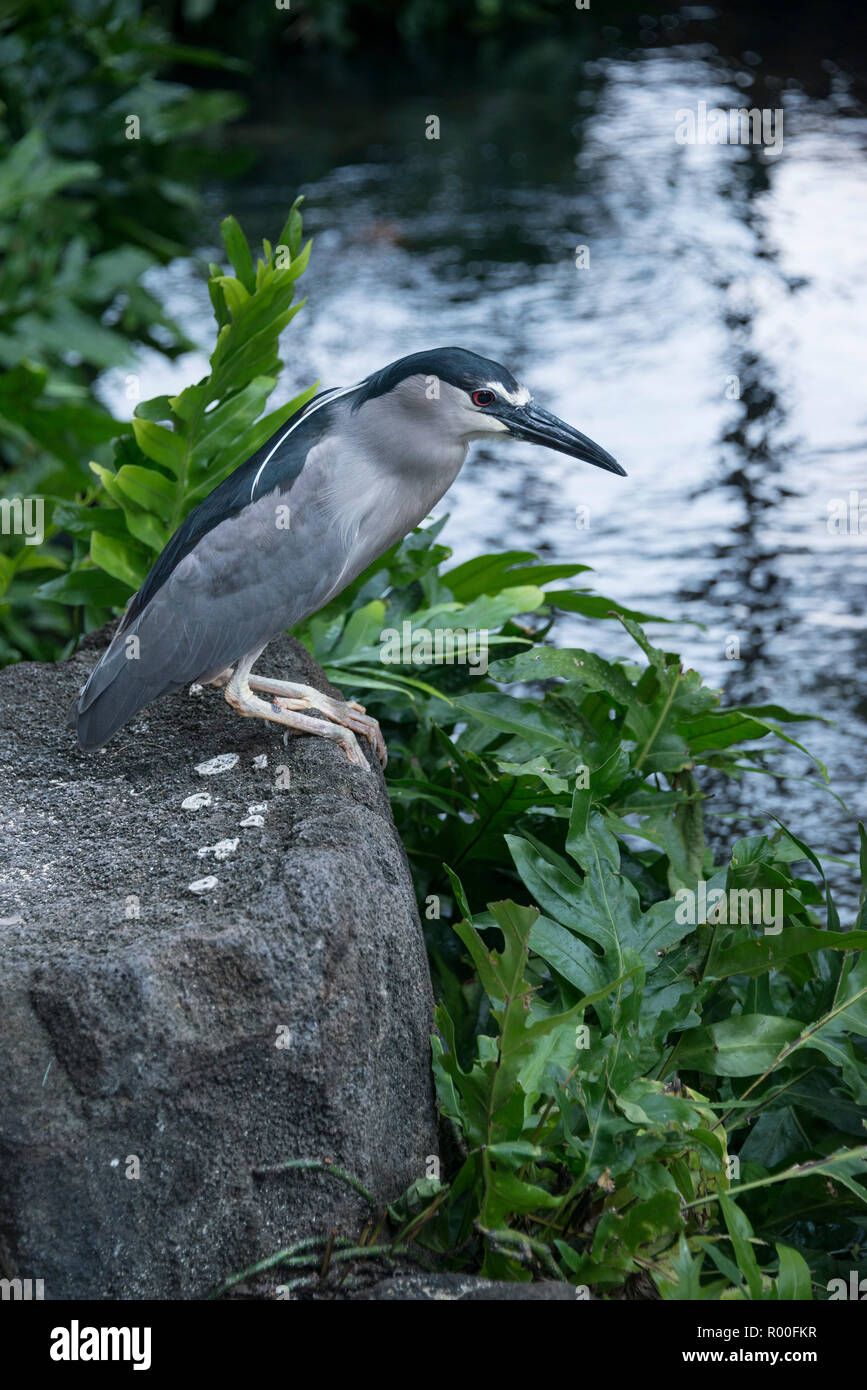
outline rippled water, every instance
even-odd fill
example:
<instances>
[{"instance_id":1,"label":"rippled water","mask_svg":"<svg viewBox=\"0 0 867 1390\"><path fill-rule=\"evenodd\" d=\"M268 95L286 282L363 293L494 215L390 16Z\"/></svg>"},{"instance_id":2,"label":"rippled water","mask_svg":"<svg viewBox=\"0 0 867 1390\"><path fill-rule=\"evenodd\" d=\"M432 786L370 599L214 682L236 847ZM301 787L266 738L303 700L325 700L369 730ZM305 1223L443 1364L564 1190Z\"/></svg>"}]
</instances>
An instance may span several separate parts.
<instances>
[{"instance_id":1,"label":"rippled water","mask_svg":"<svg viewBox=\"0 0 867 1390\"><path fill-rule=\"evenodd\" d=\"M854 817L865 815L867 619L864 600L867 541L867 344L866 123L845 99L811 100L791 85L785 96L784 148L777 157L735 145L679 145L674 138L680 108L750 105L751 68L725 65L709 45L694 44L592 62L543 44L488 78L441 77L416 91L383 91L369 74L359 84L272 86L262 123L247 135L265 153L254 179L211 195L215 217L232 208L253 236L275 236L296 189L307 192L306 227L317 240L303 285L309 304L287 335L285 377L274 405L317 376L326 385L350 383L390 360L420 348L455 343L502 360L530 385L539 400L616 454L630 474L626 481L525 444L478 447L441 508L451 514L444 538L461 560L482 548L520 547L593 565L599 591L677 621L650 631L738 701L776 701L833 718L837 726L798 726L850 810L822 792L804 757L788 753L773 764L811 780L780 785L764 777L719 790L714 803L748 829L758 808L775 811L824 853L854 858ZM211 308L188 263L161 274L160 286L197 341L208 342ZM559 637L618 655L633 654L619 625L586 624L564 620ZM143 394L177 387L205 369L195 354L167 369L151 357L142 361ZM828 529L834 499L851 501L848 535ZM439 142L424 139L426 115L442 121ZM839 869L834 878L851 903L852 875ZM589 269L575 268L578 245L589 246ZM576 528L577 507L589 508L589 528ZM731 637L740 641L740 660L725 658ZM106 388L119 411L118 382Z\"/></svg>"}]
</instances>

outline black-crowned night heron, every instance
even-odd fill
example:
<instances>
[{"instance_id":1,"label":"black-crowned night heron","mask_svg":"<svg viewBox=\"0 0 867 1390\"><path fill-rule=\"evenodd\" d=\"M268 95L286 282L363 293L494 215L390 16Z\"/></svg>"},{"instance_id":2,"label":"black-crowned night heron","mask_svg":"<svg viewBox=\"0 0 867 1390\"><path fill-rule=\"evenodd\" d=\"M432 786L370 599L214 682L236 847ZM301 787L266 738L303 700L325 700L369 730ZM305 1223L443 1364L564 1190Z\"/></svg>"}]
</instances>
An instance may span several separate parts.
<instances>
[{"instance_id":1,"label":"black-crowned night heron","mask_svg":"<svg viewBox=\"0 0 867 1390\"><path fill-rule=\"evenodd\" d=\"M384 763L385 747L378 725L358 703L332 700L311 687L251 674L254 663L274 636L323 607L379 556L423 520L457 477L471 440L504 434L535 442L620 475L625 471L599 446L534 403L528 391L499 363L453 346L406 356L351 387L323 391L187 516L128 605L115 636L74 703L69 717L83 749L96 749L154 699L195 682L225 686L225 699L240 713L338 742L352 763L368 768L354 735L365 735Z\"/></svg>"}]
</instances>

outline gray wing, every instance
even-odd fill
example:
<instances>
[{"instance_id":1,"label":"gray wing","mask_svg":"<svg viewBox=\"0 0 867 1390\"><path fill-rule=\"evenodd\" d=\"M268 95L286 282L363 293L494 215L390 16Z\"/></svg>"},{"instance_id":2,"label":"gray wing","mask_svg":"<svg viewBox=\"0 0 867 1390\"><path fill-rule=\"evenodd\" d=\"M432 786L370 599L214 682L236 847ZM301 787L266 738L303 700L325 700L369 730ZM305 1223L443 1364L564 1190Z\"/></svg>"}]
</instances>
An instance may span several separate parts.
<instances>
[{"instance_id":1,"label":"gray wing","mask_svg":"<svg viewBox=\"0 0 867 1390\"><path fill-rule=\"evenodd\" d=\"M113 640L70 710L70 724L77 728L79 745L86 749L97 749L131 718L157 698L196 681L208 681L250 653L259 652L277 634L314 609L326 577L316 506L304 508L314 525L297 525L293 503L295 488L307 465L307 460L286 491L279 485L204 532L170 569L154 583L160 559L140 592L133 598ZM319 443L306 457L322 465L329 447ZM175 546L182 553L184 537ZM321 467L312 470L321 478Z\"/></svg>"}]
</instances>

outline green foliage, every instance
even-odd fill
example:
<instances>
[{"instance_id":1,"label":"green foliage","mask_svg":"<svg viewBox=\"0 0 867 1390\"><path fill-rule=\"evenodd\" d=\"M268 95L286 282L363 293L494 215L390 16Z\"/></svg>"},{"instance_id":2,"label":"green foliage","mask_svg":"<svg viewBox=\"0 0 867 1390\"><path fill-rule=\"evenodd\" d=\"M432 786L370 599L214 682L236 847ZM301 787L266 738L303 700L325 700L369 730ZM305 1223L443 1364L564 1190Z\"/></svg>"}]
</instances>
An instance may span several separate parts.
<instances>
[{"instance_id":1,"label":"green foliage","mask_svg":"<svg viewBox=\"0 0 867 1390\"><path fill-rule=\"evenodd\" d=\"M196 137L216 131L243 111L243 98L230 91L197 89L163 75L177 63L208 69L237 69L243 66L229 56L175 42L168 27L138 0L67 0L62 6L47 0L12 1L0 20L0 85L3 101L4 138L12 145L37 130L57 166L80 160L97 167L98 179L77 192L85 202L68 209L84 228L90 244L104 249L129 245L142 247L162 260L188 252L200 218L197 190L204 172L226 172L226 153L208 150ZM138 117L138 134L129 127L128 117Z\"/></svg>"},{"instance_id":2,"label":"green foliage","mask_svg":"<svg viewBox=\"0 0 867 1390\"><path fill-rule=\"evenodd\" d=\"M104 437L114 436L112 460L90 462L89 478L74 496L48 496L48 542L40 550L23 545L0 569L0 582L10 586L40 567L62 571L32 590L35 600L82 610L86 627L99 626L110 607L122 607L144 579L153 562L181 521L217 484L260 447L313 394L313 386L271 413L262 414L282 366L278 354L280 334L302 306L294 303L295 282L308 263L310 244L301 249L302 222L296 201L274 248L266 241L256 265L243 233L234 218L224 219L221 229L234 275L212 264L208 283L218 327L209 375L173 397L160 397L138 404L130 428L104 417ZM67 568L51 541L59 532L73 538L72 562ZM28 386L23 368L19 388Z\"/></svg>"},{"instance_id":3,"label":"green foliage","mask_svg":"<svg viewBox=\"0 0 867 1390\"><path fill-rule=\"evenodd\" d=\"M241 99L229 92L201 91L159 77L170 62L236 66L212 53L173 46L165 29L132 0L73 0L59 7L48 0L33 0L27 5L9 7L0 21L0 375L0 446L6 467L5 496L45 496L71 501L91 487L88 458L108 463L110 440L120 429L94 393L99 371L132 363L133 343L173 356L193 346L142 282L147 271L174 256L189 253L201 229L197 188L209 162L202 140L241 111ZM4 536L0 567L0 661L56 657L72 631L93 618L97 607L75 613L33 600L40 574L68 566L72 531L42 547L26 546L20 537ZM103 606L118 600L117 587L93 597ZM222 173L238 161L223 159Z\"/></svg>"},{"instance_id":4,"label":"green foliage","mask_svg":"<svg viewBox=\"0 0 867 1390\"><path fill-rule=\"evenodd\" d=\"M414 1226L416 1242L500 1279L547 1274L601 1291L619 1288L631 1275L651 1275L662 1298L812 1298L811 1268L819 1275L824 1262L822 1246L805 1244L803 1216L822 1190L833 1195L837 1238L857 1246L867 1200L867 1145L840 1144L834 1118L823 1123L813 1103L798 1106L797 1085L819 1071L825 1088L847 1112L850 1133L860 1133L867 1068L857 1044L867 1030L867 958L851 952L867 943L864 931L826 934L834 939L802 957L796 971L767 969L761 983L714 978L693 926L680 922L674 897L643 907L636 887L621 872L618 844L591 793L576 789L566 841L568 859L557 859L515 836L511 844L525 884L543 910L503 901L470 918L460 883L455 885L466 918L455 926L490 1006L489 1020L464 1063L453 1019L444 1001L437 1007L434 1065L440 1109L459 1134L465 1159L448 1181L418 1182L390 1212L401 1227ZM804 981L823 999L832 980L836 1005L805 1025ZM780 859L768 849L767 862L788 871L788 843L782 838ZM694 1038L716 1028L720 1045L697 1049ZM730 1183L730 1154L740 1147L741 1175ZM792 1207L791 1186L804 1189L804 1202ZM746 1088L732 1086L731 1077L755 1078ZM720 1012L727 1016L722 1024L699 1025ZM763 1001L772 1014L746 1013ZM770 1142L756 1140L763 1120ZM730 934L751 937L748 924Z\"/></svg>"},{"instance_id":5,"label":"green foliage","mask_svg":"<svg viewBox=\"0 0 867 1390\"><path fill-rule=\"evenodd\" d=\"M444 1179L421 1178L390 1211L401 1243L423 1246L456 1266L516 1279L544 1273L614 1293L632 1278L652 1279L662 1297L791 1299L823 1294L841 1248L849 1269L859 1261L867 1162L862 1115L867 1093L865 911L844 931L819 862L807 845L779 824L737 842L726 861L717 863L705 839L702 776L764 774L770 742L806 750L790 730L806 718L774 705L725 707L694 671L648 640L636 614L564 582L587 567L541 565L529 551L483 556L451 569L439 522L387 553L299 633L335 682L363 699L384 725L391 756L388 775L394 813L413 865L439 999L433 1059L441 1111L455 1131L463 1158ZM407 626L410 637L426 628L487 629L493 661L487 676L465 664L417 665L412 640L399 661L384 632ZM644 659L607 661L587 649L556 648L548 641L560 610L620 623ZM701 882L738 912L686 911ZM754 924L762 893L780 916ZM816 764L818 794L826 785L825 769ZM472 887L473 909L455 868Z\"/></svg>"},{"instance_id":6,"label":"green foliage","mask_svg":"<svg viewBox=\"0 0 867 1390\"><path fill-rule=\"evenodd\" d=\"M774 739L803 748L785 728L808 718L774 706L725 708L695 671L684 670L678 658L649 644L636 614L584 588L563 588L563 582L587 571L583 564L540 564L532 552L512 551L448 568L449 550L439 542L443 519L388 551L333 602L299 629L299 634L334 681L362 694L387 731L396 772L389 782L399 829L411 855L422 900L432 893L449 898L441 864L470 865L482 899L509 891L518 879L504 835L521 825L552 849L558 845L559 823L569 818L574 781L579 774L605 802L612 829L656 847L641 857L627 850L624 870L657 897L693 881L710 860L703 833L703 795L695 776L702 767L733 776L765 771L760 745ZM492 663L486 676L479 661L421 666L412 660L392 661L382 630L439 630L483 632ZM557 648L545 642L560 611L621 623L646 660L607 662L589 650ZM742 886L755 886L745 865Z\"/></svg>"},{"instance_id":7,"label":"green foliage","mask_svg":"<svg viewBox=\"0 0 867 1390\"><path fill-rule=\"evenodd\" d=\"M302 306L292 304L296 281L308 262L310 242L301 250L301 216L295 203L275 248L265 241L255 268L247 241L234 217L225 219L220 228L235 275L226 274L219 265L211 265L209 288L219 327L208 376L173 397L157 397L137 405L130 432L116 439L112 466L89 465L99 485L74 502L55 501L52 524L89 540L89 553L64 574L43 584L38 597L71 605L123 604L139 588L156 558L189 511L256 450L313 394L314 386L271 413L262 414L282 365L278 357L279 335Z\"/></svg>"}]
</instances>

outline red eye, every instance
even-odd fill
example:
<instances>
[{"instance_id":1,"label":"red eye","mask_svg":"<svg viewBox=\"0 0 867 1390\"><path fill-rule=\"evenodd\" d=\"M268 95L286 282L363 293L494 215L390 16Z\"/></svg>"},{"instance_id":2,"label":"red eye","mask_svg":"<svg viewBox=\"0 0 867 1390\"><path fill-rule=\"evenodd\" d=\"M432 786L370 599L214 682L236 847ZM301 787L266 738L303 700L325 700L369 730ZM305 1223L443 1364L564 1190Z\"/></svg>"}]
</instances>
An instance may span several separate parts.
<instances>
[{"instance_id":1,"label":"red eye","mask_svg":"<svg viewBox=\"0 0 867 1390\"><path fill-rule=\"evenodd\" d=\"M483 407L493 404L496 398L494 392L486 389L481 389L473 392L471 398L476 406Z\"/></svg>"}]
</instances>

